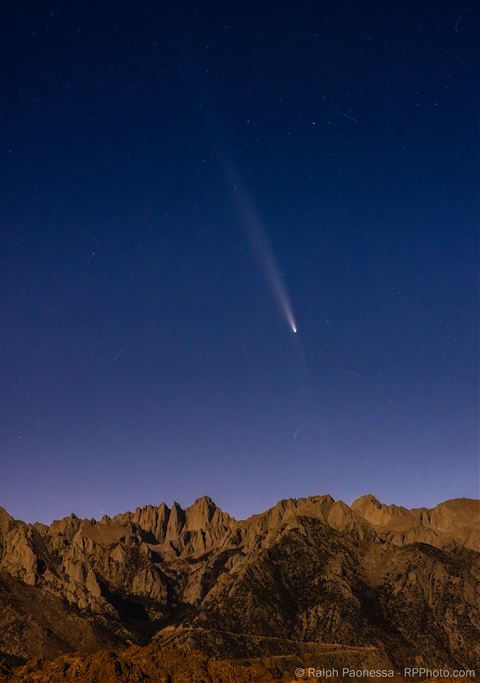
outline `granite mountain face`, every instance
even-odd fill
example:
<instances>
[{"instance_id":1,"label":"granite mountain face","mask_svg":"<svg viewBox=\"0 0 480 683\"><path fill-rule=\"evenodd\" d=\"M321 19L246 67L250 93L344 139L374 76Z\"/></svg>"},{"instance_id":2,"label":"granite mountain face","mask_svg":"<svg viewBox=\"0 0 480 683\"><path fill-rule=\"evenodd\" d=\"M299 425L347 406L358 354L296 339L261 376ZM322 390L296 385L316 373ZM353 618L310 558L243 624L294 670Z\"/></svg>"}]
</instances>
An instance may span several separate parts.
<instances>
[{"instance_id":1,"label":"granite mountain face","mask_svg":"<svg viewBox=\"0 0 480 683\"><path fill-rule=\"evenodd\" d=\"M32 671L38 671L39 680L59 680L73 666L78 680L152 680L191 681L291 680L294 664L367 666L400 668L416 664L480 670L480 500L452 499L432 508L411 509L383 504L368 494L349 506L328 496L283 500L268 511L237 522L205 496L185 510L177 504L145 507L98 521L69 516L48 526L15 521L5 510L0 510L0 651L4 656L4 680L31 680ZM92 678L97 671L114 671L105 678ZM166 678L157 678L163 665Z\"/></svg>"}]
</instances>

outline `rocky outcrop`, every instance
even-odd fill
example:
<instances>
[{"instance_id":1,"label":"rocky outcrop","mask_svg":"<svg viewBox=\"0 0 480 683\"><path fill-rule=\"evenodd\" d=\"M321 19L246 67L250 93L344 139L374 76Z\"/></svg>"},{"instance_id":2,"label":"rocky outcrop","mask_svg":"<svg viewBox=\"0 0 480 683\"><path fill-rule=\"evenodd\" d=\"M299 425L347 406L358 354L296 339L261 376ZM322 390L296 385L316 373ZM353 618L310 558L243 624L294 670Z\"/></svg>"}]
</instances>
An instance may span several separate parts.
<instances>
[{"instance_id":1,"label":"rocky outcrop","mask_svg":"<svg viewBox=\"0 0 480 683\"><path fill-rule=\"evenodd\" d=\"M480 501L460 499L445 502L432 509L410 509L381 503L369 494L348 505L329 496L284 500L265 512L237 522L205 496L184 510L179 504L150 506L99 520L81 520L74 515L47 525L18 522L4 511L0 511L1 569L5 588L0 613L0 651L16 657L51 656L76 649L91 652L108 644L144 646L148 641L157 649L175 645L186 650L199 650L216 659L283 658L291 664L294 658L306 657L310 648L332 646L356 649L362 657L397 666L419 663L475 668L480 666Z\"/></svg>"},{"instance_id":2,"label":"rocky outcrop","mask_svg":"<svg viewBox=\"0 0 480 683\"><path fill-rule=\"evenodd\" d=\"M51 657L76 650L80 650L86 653L93 652L103 647L121 646L122 639L114 636L109 629L104 628L87 615L83 615L66 605L63 600L45 590L26 584L4 572L0 572L0 652L20 659L34 656Z\"/></svg>"},{"instance_id":3,"label":"rocky outcrop","mask_svg":"<svg viewBox=\"0 0 480 683\"><path fill-rule=\"evenodd\" d=\"M364 519L377 533L386 537L395 544L400 545L417 542L422 542L438 547L443 547L453 543L475 550L480 550L480 501L465 499L453 499L440 504L433 509L421 508L410 510L403 507L382 504L373 495L369 494L354 501L351 507L353 512Z\"/></svg>"}]
</instances>

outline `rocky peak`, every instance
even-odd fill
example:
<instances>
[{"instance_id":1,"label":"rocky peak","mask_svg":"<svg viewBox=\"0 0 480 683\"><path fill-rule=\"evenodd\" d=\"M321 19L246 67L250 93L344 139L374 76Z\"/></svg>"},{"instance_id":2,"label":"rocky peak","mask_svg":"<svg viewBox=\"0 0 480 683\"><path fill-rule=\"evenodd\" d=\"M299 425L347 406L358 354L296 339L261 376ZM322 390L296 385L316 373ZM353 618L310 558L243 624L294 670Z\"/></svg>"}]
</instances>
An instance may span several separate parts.
<instances>
[{"instance_id":1,"label":"rocky peak","mask_svg":"<svg viewBox=\"0 0 480 683\"><path fill-rule=\"evenodd\" d=\"M81 521L73 512L72 514L62 519L53 521L48 528L48 535L53 536L62 536L68 539L71 539L79 529Z\"/></svg>"},{"instance_id":2,"label":"rocky peak","mask_svg":"<svg viewBox=\"0 0 480 683\"><path fill-rule=\"evenodd\" d=\"M402 531L403 531L416 525L416 518L411 511L400 506L383 504L370 493L358 499L352 503L352 510L368 522L375 528Z\"/></svg>"},{"instance_id":3,"label":"rocky peak","mask_svg":"<svg viewBox=\"0 0 480 683\"><path fill-rule=\"evenodd\" d=\"M164 541L166 533L167 526L171 511L163 502L157 506L148 505L142 508L138 507L132 517L132 521L139 526L142 531L152 535L154 541L160 543Z\"/></svg>"},{"instance_id":4,"label":"rocky peak","mask_svg":"<svg viewBox=\"0 0 480 683\"><path fill-rule=\"evenodd\" d=\"M166 540L173 541L177 540L184 525L186 520L185 512L177 502L175 501L172 506L168 520L165 538Z\"/></svg>"},{"instance_id":5,"label":"rocky peak","mask_svg":"<svg viewBox=\"0 0 480 683\"><path fill-rule=\"evenodd\" d=\"M440 536L450 538L460 545L463 545L468 548L480 549L480 500L474 500L462 498L445 501L429 511L429 524Z\"/></svg>"},{"instance_id":6,"label":"rocky peak","mask_svg":"<svg viewBox=\"0 0 480 683\"><path fill-rule=\"evenodd\" d=\"M382 504L373 494L369 493L362 496L357 499L352 503L351 508L354 510L360 510L372 508L382 509Z\"/></svg>"},{"instance_id":7,"label":"rocky peak","mask_svg":"<svg viewBox=\"0 0 480 683\"><path fill-rule=\"evenodd\" d=\"M187 527L190 530L195 530L206 529L211 521L216 510L216 506L208 496L204 496L199 498L187 509L185 514Z\"/></svg>"}]
</instances>

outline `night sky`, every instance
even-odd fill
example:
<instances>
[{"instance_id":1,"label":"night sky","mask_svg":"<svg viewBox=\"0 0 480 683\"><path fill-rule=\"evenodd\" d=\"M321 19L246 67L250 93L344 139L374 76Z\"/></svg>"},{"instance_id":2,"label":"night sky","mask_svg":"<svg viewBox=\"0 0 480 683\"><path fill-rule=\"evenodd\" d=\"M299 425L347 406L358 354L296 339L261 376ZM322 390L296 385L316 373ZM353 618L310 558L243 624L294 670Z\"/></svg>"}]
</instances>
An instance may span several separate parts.
<instances>
[{"instance_id":1,"label":"night sky","mask_svg":"<svg viewBox=\"0 0 480 683\"><path fill-rule=\"evenodd\" d=\"M279 499L329 493L348 502L369 491L388 503L430 507L447 498L479 496L478 403L478 21L475 8L456 2L310 2L9 3L2 7L1 183L2 265L2 407L1 502L16 518L47 521L71 513L96 517L159 502L189 504L204 493L239 518L265 509ZM282 305L281 296L288 297L298 330L294 335Z\"/></svg>"}]
</instances>

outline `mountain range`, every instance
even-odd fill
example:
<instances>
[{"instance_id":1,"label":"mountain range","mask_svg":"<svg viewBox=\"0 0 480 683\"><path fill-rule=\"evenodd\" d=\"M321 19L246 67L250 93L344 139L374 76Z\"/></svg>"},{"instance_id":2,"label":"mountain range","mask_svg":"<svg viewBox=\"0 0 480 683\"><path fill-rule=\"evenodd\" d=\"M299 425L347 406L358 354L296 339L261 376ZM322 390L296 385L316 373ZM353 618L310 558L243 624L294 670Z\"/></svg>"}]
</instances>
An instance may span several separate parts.
<instances>
[{"instance_id":1,"label":"mountain range","mask_svg":"<svg viewBox=\"0 0 480 683\"><path fill-rule=\"evenodd\" d=\"M431 509L384 505L369 493L348 505L327 495L281 501L268 511L237 521L204 496L184 510L179 504L148 506L97 521L70 516L49 525L18 522L0 507L0 681L150 681L193 682L292 681L295 667L392 669L399 675L405 666L480 670L480 500L450 499Z\"/></svg>"}]
</instances>

